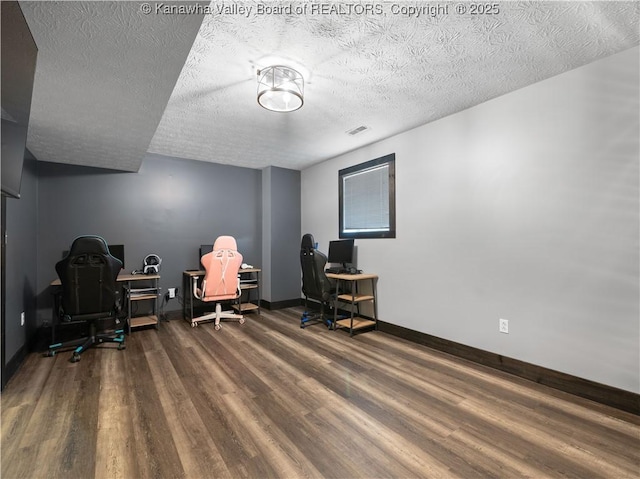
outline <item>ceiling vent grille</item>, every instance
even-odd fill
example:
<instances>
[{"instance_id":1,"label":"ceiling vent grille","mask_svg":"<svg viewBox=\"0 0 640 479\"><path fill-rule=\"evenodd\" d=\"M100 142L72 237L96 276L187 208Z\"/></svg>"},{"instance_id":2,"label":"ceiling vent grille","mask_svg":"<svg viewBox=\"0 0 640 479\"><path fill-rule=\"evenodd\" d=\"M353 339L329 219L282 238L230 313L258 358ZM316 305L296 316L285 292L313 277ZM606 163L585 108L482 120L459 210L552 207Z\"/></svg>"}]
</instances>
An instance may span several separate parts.
<instances>
[{"instance_id":1,"label":"ceiling vent grille","mask_svg":"<svg viewBox=\"0 0 640 479\"><path fill-rule=\"evenodd\" d=\"M351 136L354 136L370 129L368 126L365 126L363 125L347 131L346 133Z\"/></svg>"}]
</instances>

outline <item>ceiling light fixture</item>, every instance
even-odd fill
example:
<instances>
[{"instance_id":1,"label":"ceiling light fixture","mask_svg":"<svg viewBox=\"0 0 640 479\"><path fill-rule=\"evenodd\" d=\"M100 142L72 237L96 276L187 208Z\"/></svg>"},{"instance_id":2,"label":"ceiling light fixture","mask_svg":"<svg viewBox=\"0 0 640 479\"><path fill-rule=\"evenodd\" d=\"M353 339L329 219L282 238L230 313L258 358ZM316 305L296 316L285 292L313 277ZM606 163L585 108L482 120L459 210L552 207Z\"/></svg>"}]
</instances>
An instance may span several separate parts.
<instances>
[{"instance_id":1,"label":"ceiling light fixture","mask_svg":"<svg viewBox=\"0 0 640 479\"><path fill-rule=\"evenodd\" d=\"M257 71L258 81L257 100L260 105L266 109L278 112L290 112L299 109L304 103L303 95L304 85L304 80L301 74L297 71L285 66L278 65L270 66Z\"/></svg>"}]
</instances>

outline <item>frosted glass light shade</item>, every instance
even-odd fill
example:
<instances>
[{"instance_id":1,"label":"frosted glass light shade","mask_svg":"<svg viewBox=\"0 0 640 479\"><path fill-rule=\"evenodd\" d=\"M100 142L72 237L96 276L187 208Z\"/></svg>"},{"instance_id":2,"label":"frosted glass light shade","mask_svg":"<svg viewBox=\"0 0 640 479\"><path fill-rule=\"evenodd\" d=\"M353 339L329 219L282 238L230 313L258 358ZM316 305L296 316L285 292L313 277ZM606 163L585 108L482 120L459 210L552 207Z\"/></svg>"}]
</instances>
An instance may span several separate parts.
<instances>
[{"instance_id":1,"label":"frosted glass light shade","mask_svg":"<svg viewBox=\"0 0 640 479\"><path fill-rule=\"evenodd\" d=\"M295 70L291 68L283 66L271 66L258 71L258 81L257 100L260 105L266 109L278 112L289 112L294 111L302 107L304 100L303 94L304 86L304 80L301 74Z\"/></svg>"}]
</instances>

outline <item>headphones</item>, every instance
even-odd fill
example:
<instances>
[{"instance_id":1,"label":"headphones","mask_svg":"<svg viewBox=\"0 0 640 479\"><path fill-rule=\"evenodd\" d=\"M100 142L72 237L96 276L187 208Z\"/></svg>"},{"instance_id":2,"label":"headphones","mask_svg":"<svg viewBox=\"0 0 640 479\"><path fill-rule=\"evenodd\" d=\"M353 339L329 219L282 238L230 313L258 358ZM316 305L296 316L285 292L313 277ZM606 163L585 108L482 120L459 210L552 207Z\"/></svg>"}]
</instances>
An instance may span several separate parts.
<instances>
[{"instance_id":1,"label":"headphones","mask_svg":"<svg viewBox=\"0 0 640 479\"><path fill-rule=\"evenodd\" d=\"M163 260L156 254L149 254L144 258L143 263L143 270L136 270L131 273L133 274L159 274L160 266Z\"/></svg>"},{"instance_id":2,"label":"headphones","mask_svg":"<svg viewBox=\"0 0 640 479\"><path fill-rule=\"evenodd\" d=\"M144 262L143 273L146 274L158 274L160 266L162 259L158 255L154 254L149 254L144 258Z\"/></svg>"}]
</instances>

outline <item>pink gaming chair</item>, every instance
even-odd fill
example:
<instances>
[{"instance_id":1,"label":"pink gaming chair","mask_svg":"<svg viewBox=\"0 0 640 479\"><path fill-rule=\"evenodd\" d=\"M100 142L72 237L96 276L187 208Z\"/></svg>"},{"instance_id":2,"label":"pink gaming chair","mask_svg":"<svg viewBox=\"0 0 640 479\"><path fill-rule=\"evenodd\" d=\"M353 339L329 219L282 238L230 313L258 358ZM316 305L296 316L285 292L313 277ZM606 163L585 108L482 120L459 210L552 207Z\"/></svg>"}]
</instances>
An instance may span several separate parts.
<instances>
[{"instance_id":1,"label":"pink gaming chair","mask_svg":"<svg viewBox=\"0 0 640 479\"><path fill-rule=\"evenodd\" d=\"M193 278L193 289L195 297L205 302L217 302L215 312L210 313L192 320L192 326L196 326L200 321L215 320L215 329L220 330L220 319L233 319L238 320L240 324L244 323L243 315L235 314L231 311L222 311L220 301L236 300L240 298L241 292L240 287L239 270L243 260L242 256L237 250L236 240L230 236L221 236L216 239L212 251L202 256L201 262L205 269L205 275L200 288L197 287L197 277Z\"/></svg>"}]
</instances>

